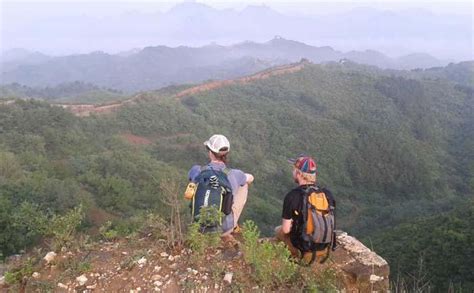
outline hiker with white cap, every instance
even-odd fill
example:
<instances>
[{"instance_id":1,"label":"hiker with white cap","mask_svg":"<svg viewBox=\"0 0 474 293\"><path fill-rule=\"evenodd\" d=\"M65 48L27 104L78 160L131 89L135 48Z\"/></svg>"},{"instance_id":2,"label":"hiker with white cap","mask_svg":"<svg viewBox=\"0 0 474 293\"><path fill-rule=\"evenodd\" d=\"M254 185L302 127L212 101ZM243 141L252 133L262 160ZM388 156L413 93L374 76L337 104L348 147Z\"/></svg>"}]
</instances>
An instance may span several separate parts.
<instances>
[{"instance_id":1,"label":"hiker with white cap","mask_svg":"<svg viewBox=\"0 0 474 293\"><path fill-rule=\"evenodd\" d=\"M254 176L237 169L232 169L227 167L228 157L230 150L230 143L224 135L216 134L203 143L205 144L210 162L206 166L195 165L189 170L188 177L190 183L184 197L192 200L192 211L194 220L199 219L199 212L202 207L214 205L225 215L223 219L219 224L223 232L223 236L229 235L233 232L239 232L238 222L248 195L248 187L254 180ZM203 232L210 231L216 231L214 225L208 225L204 227ZM192 195L187 191L192 188Z\"/></svg>"}]
</instances>

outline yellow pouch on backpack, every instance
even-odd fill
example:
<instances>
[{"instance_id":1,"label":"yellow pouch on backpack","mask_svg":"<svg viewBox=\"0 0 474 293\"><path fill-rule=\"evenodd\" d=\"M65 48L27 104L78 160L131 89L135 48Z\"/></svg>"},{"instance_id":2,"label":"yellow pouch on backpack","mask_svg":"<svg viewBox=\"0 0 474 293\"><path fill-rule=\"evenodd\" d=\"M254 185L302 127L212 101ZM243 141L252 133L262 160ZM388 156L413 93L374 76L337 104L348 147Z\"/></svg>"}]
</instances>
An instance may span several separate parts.
<instances>
[{"instance_id":1,"label":"yellow pouch on backpack","mask_svg":"<svg viewBox=\"0 0 474 293\"><path fill-rule=\"evenodd\" d=\"M186 189L184 194L184 198L188 200L192 200L195 194L197 188L197 184L193 182L189 182Z\"/></svg>"},{"instance_id":2,"label":"yellow pouch on backpack","mask_svg":"<svg viewBox=\"0 0 474 293\"><path fill-rule=\"evenodd\" d=\"M324 193L320 192L312 192L308 198L309 203L315 207L317 213L322 214L329 209L329 204L327 198ZM307 225L307 234L312 234L314 230L313 221L309 218L308 218ZM308 211L308 217L310 217L311 217L311 213L312 212Z\"/></svg>"}]
</instances>

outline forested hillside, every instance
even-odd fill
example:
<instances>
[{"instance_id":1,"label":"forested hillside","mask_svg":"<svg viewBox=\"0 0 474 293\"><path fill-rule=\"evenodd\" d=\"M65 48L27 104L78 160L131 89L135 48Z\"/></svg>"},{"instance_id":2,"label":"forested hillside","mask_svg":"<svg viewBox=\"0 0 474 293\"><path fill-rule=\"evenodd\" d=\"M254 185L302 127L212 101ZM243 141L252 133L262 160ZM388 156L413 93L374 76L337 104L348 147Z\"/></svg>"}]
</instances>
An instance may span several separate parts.
<instances>
[{"instance_id":1,"label":"forested hillside","mask_svg":"<svg viewBox=\"0 0 474 293\"><path fill-rule=\"evenodd\" d=\"M137 214L140 210L155 209L164 215L165 209L160 201L160 180L174 176L175 168L154 160L145 152L137 152L118 137L113 135L113 131L94 121L83 121L58 107L51 107L44 103L18 101L15 105L1 107L0 122L0 181L2 209L0 215L0 221L2 228L0 232L0 247L4 256L17 252L38 240L45 226L37 222L46 217L51 217L56 214L63 214L82 203L88 215L86 226L104 224L93 222L96 217L104 219L127 218Z\"/></svg>"},{"instance_id":2,"label":"forested hillside","mask_svg":"<svg viewBox=\"0 0 474 293\"><path fill-rule=\"evenodd\" d=\"M423 226L423 217L436 220L435 216L469 202L473 194L474 159L472 154L474 133L472 84L460 85L442 76L431 79L415 72L398 72L396 76L389 72L341 64L307 65L300 71L242 84L236 84L179 98L161 96L152 92L142 101L122 108L111 116L76 117L62 109L38 102L22 101L0 107L0 200L3 208L0 212L0 225L8 228L0 230L0 246L4 255L14 253L39 240L42 233L34 219L51 217L55 213L61 214L82 202L86 211L89 227L104 224L97 218L113 220L117 228L126 231L133 228L132 216L153 208L166 217L168 210L159 199L163 197L163 186L178 184L179 188L185 189L187 169L195 163L205 163L206 157L202 142L215 132L225 134L231 141L230 166L255 174L255 184L251 187L247 207L242 218L253 219L268 235L280 221L282 198L293 184L287 158L303 152L315 156L319 166L319 182L333 191L338 203L338 226L358 237L382 243L385 248L375 247L392 262L397 257L393 252L396 247L406 247L408 255L417 255L419 246L389 239L406 230L406 223ZM436 274L437 286L444 286L447 280L462 283L468 275L463 274L461 279L454 278L456 271L446 271L442 277ZM399 259L401 273L410 272L413 259ZM472 256L463 258L460 249L459 267L472 260ZM433 262L427 271L432 272L439 263ZM445 238L449 246L455 238ZM454 256L459 250L449 250Z\"/></svg>"},{"instance_id":3,"label":"forested hillside","mask_svg":"<svg viewBox=\"0 0 474 293\"><path fill-rule=\"evenodd\" d=\"M13 99L17 98L22 99L36 99L45 100L49 102L64 103L104 103L110 101L115 101L123 99L124 95L121 91L99 87L93 84L76 81L76 82L65 83L52 87L40 87L33 88L16 83L0 86L0 96L5 99Z\"/></svg>"},{"instance_id":4,"label":"forested hillside","mask_svg":"<svg viewBox=\"0 0 474 293\"><path fill-rule=\"evenodd\" d=\"M474 288L474 273L472 269L474 265L474 248L472 244L474 240L474 201L471 200L449 212L438 215L406 222L390 230L382 232L372 237L373 248L389 260L393 276L402 275L407 283L418 282L418 286L435 287L437 291L444 292L450 289L462 292L471 292Z\"/></svg>"}]
</instances>

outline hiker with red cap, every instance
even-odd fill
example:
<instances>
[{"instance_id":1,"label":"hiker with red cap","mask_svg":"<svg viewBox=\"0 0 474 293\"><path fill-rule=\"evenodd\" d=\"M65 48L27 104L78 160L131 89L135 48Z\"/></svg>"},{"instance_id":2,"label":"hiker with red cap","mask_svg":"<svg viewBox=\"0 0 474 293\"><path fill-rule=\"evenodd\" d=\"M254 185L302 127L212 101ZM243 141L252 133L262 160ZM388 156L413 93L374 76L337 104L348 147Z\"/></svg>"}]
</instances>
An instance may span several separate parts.
<instances>
[{"instance_id":1,"label":"hiker with red cap","mask_svg":"<svg viewBox=\"0 0 474 293\"><path fill-rule=\"evenodd\" d=\"M189 170L188 177L190 182L185 193L185 198L192 200L192 214L194 222L199 222L200 212L203 207L209 207L214 206L225 215L219 222L202 224L202 232L216 232L221 228L223 232L223 236L228 236L233 232L239 232L238 222L248 195L248 187L254 180L254 176L237 169L232 169L227 167L230 144L227 138L223 135L219 134L215 134L204 142L209 159L209 163L203 166L195 165Z\"/></svg>"},{"instance_id":2,"label":"hiker with red cap","mask_svg":"<svg viewBox=\"0 0 474 293\"><path fill-rule=\"evenodd\" d=\"M294 181L298 186L285 195L282 214L282 224L275 229L277 239L285 243L293 256L304 259L306 263L311 264L316 260L322 263L329 257L329 252L335 248L335 219L334 215L335 205L335 201L330 191L325 188L321 188L316 184L317 174L317 164L311 156L301 155L294 159L289 160L293 167L292 174Z\"/></svg>"}]
</instances>

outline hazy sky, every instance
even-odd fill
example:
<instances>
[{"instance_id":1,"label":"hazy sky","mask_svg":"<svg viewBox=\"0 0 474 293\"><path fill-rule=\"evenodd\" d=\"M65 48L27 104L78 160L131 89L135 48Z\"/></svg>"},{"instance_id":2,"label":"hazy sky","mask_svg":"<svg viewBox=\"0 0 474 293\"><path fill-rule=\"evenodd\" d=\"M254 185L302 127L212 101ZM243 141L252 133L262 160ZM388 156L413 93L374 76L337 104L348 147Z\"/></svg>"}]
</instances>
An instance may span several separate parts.
<instances>
[{"instance_id":1,"label":"hazy sky","mask_svg":"<svg viewBox=\"0 0 474 293\"><path fill-rule=\"evenodd\" d=\"M202 3L220 9L232 8L240 10L249 5L266 5L282 13L297 15L313 15L344 12L359 7L370 7L378 9L391 9L398 10L419 8L428 10L434 13L473 14L472 1L447 1L443 2L433 1L396 1L390 0L368 1L329 1L325 0L321 1L316 0L308 1L271 1L267 0L227 1L220 0L178 1L165 1L149 0L127 1L105 0L94 1L86 0L58 0L54 1L34 0L24 1L0 0L0 10L2 18L2 25L8 25L25 22L29 18L40 18L59 15L73 15L84 14L95 17L113 16L122 13L134 11L146 13L155 12L164 12L181 2L193 2Z\"/></svg>"},{"instance_id":2,"label":"hazy sky","mask_svg":"<svg viewBox=\"0 0 474 293\"><path fill-rule=\"evenodd\" d=\"M473 6L471 1L431 1L427 0L409 1L398 0L360 1L356 0L350 1L340 1L314 0L310 1L266 0L259 0L233 1L227 0L171 1L148 0L128 1L104 0L97 1L83 0L32 0L24 1L0 0L0 9L2 9L2 17L9 16L17 16L18 10L27 9L30 16L45 15L67 12L72 13L76 12L83 13L93 16L100 16L113 15L120 12L133 11L150 12L154 10L163 12L171 8L178 3L185 2L193 2L202 3L216 8L223 9L227 8L242 9L248 5L266 5L271 7L280 12L288 12L298 14L313 14L328 13L345 11L358 7L371 7L379 9L402 9L421 8L429 10L435 13L473 14ZM28 9L28 5L33 7L36 9Z\"/></svg>"},{"instance_id":3,"label":"hazy sky","mask_svg":"<svg viewBox=\"0 0 474 293\"><path fill-rule=\"evenodd\" d=\"M103 33L103 39L88 39L86 28L80 37L73 33L69 38L57 32L63 33L70 27L72 32L80 24L94 32L92 23L100 21L107 23L121 22L117 19L131 19L138 14L141 19L148 17L151 21L157 18L160 13L165 13L180 2L148 0L141 0L137 2L118 2L113 0L87 1L42 1L38 0L22 1L10 1L0 0L1 32L0 49L5 50L20 47L32 50L38 50L50 54L83 53L94 50L113 52L151 45L182 45L198 46L210 41L205 38L202 42L166 39L165 43L161 44L143 33L141 39L125 37L119 41L116 36L110 39L113 44L106 43L107 35ZM290 16L305 16L312 15L316 17L334 15L335 20L344 26L345 19L337 19L337 16L361 7L372 8L382 11L418 11L422 14L428 12L442 16L450 15L451 19L456 19L456 15L471 20L468 36L459 40L451 38L449 42L442 39L430 41L430 46L435 48L429 52L444 58L453 58L457 53L456 49L446 50L445 46L462 47L471 46L458 55L466 56L465 51L472 51L473 9L471 2L397 1L354 1L346 2L310 1L264 1L260 0L242 1L213 1L203 0L198 2L219 9L234 9L240 11L249 5L265 5L280 13ZM297 39L290 36L286 37L316 45L329 45L340 50L361 49L376 49L392 55L407 53L424 49L424 39L411 39L409 44L400 43L395 50L390 32L387 32L386 38L371 39L365 45L363 39L351 40L326 38L322 40L306 39ZM239 41L229 35L229 39L218 38L217 42L226 44ZM120 33L111 27L108 31L116 35ZM459 53L464 49L459 48ZM256 41L261 40L249 38Z\"/></svg>"}]
</instances>

